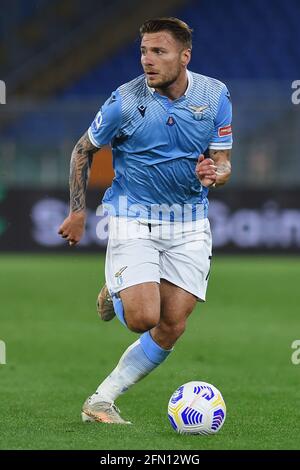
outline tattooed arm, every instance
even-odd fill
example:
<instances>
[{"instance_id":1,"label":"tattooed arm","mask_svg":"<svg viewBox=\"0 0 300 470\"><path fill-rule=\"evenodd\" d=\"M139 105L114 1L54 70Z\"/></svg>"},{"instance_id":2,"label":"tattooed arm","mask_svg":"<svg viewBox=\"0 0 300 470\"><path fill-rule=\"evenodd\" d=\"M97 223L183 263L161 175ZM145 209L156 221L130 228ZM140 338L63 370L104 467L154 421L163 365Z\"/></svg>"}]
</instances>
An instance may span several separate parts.
<instances>
[{"instance_id":1,"label":"tattooed arm","mask_svg":"<svg viewBox=\"0 0 300 470\"><path fill-rule=\"evenodd\" d=\"M69 215L61 225L58 232L62 237L67 239L70 245L74 245L79 242L83 235L85 224L86 192L90 170L94 153L100 150L92 144L86 132L81 138L73 149L70 165L70 176L69 180L70 190L70 211Z\"/></svg>"},{"instance_id":2,"label":"tattooed arm","mask_svg":"<svg viewBox=\"0 0 300 470\"><path fill-rule=\"evenodd\" d=\"M202 185L208 187L218 187L223 185L229 180L231 173L231 164L230 160L231 156L231 150L216 150L210 149L210 158L204 158L204 155L200 155L196 167L196 174Z\"/></svg>"},{"instance_id":3,"label":"tattooed arm","mask_svg":"<svg viewBox=\"0 0 300 470\"><path fill-rule=\"evenodd\" d=\"M229 180L231 173L231 150L218 150L210 149L209 154L210 152L210 158L213 160L216 167L216 178L215 185L216 187L224 185Z\"/></svg>"},{"instance_id":4,"label":"tattooed arm","mask_svg":"<svg viewBox=\"0 0 300 470\"><path fill-rule=\"evenodd\" d=\"M71 158L69 183L70 187L70 212L77 212L85 210L85 201L87 185L89 176L89 172L91 167L94 153L100 150L92 144L86 132L78 142L73 150Z\"/></svg>"}]
</instances>

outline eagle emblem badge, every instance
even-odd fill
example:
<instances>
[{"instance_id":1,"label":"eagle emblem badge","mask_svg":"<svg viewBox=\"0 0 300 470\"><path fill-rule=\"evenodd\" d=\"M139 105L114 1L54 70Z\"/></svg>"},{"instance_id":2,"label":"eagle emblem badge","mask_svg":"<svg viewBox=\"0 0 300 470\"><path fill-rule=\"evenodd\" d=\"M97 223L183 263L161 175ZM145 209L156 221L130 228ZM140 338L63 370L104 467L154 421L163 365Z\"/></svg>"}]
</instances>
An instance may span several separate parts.
<instances>
[{"instance_id":1,"label":"eagle emblem badge","mask_svg":"<svg viewBox=\"0 0 300 470\"><path fill-rule=\"evenodd\" d=\"M193 115L194 119L199 120L201 120L203 117L203 113L208 107L209 109L209 105L202 105L198 106L194 105L190 105L189 108L193 113Z\"/></svg>"}]
</instances>

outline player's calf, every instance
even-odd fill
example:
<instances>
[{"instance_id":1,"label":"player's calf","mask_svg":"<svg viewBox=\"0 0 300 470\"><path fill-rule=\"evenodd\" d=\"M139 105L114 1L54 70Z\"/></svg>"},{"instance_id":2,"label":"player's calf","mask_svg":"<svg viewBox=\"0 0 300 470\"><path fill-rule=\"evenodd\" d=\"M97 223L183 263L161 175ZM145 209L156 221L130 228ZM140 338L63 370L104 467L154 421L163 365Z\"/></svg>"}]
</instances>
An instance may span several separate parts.
<instances>
[{"instance_id":1,"label":"player's calf","mask_svg":"<svg viewBox=\"0 0 300 470\"><path fill-rule=\"evenodd\" d=\"M171 349L179 338L183 335L186 325L186 320L178 321L178 323L172 322L165 322L162 318L157 326L152 330L151 329L151 334L154 340L162 347L166 349Z\"/></svg>"}]
</instances>

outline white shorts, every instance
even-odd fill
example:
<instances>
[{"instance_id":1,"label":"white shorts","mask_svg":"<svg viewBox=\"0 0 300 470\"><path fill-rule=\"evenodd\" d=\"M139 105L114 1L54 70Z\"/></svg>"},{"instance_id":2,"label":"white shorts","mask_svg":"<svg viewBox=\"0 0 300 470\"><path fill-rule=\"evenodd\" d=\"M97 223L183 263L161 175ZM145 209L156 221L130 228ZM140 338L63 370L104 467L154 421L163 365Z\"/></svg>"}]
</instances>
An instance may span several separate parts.
<instances>
[{"instance_id":1,"label":"white shorts","mask_svg":"<svg viewBox=\"0 0 300 470\"><path fill-rule=\"evenodd\" d=\"M109 222L109 238L107 248L105 271L107 286L111 293L116 293L128 287L146 282L155 282L159 283L162 278L189 292L196 296L199 301L205 301L212 251L212 247L210 225L208 219L185 223L177 222L172 223L158 222L148 224L149 221L111 216Z\"/></svg>"}]
</instances>

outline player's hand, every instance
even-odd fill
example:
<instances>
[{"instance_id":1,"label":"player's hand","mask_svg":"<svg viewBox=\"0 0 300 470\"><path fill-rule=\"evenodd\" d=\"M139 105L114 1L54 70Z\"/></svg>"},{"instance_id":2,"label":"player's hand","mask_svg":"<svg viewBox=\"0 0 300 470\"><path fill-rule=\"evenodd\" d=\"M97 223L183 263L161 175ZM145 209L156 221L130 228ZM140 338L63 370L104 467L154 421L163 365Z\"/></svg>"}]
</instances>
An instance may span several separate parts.
<instances>
[{"instance_id":1,"label":"player's hand","mask_svg":"<svg viewBox=\"0 0 300 470\"><path fill-rule=\"evenodd\" d=\"M208 187L213 186L216 181L217 177L217 173L216 172L217 168L213 160L209 158L205 158L203 154L201 154L198 159L198 161L196 165L196 169L195 171L198 178L203 186Z\"/></svg>"},{"instance_id":2,"label":"player's hand","mask_svg":"<svg viewBox=\"0 0 300 470\"><path fill-rule=\"evenodd\" d=\"M82 237L84 233L86 216L85 211L81 211L77 212L71 212L67 218L64 221L60 227L58 233L60 235L68 241L70 246L76 245Z\"/></svg>"}]
</instances>

